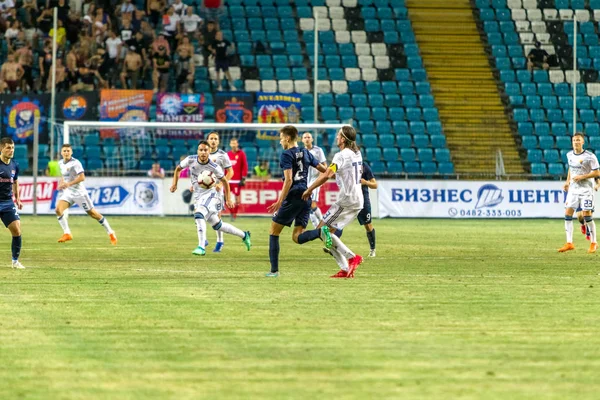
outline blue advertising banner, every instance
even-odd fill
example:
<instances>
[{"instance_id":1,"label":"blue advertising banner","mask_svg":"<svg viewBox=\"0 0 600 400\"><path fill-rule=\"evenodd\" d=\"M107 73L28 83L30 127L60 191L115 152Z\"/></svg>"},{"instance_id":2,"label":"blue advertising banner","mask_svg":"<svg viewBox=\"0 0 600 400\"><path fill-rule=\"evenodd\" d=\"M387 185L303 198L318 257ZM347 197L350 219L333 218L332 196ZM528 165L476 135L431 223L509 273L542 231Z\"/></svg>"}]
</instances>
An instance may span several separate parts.
<instances>
[{"instance_id":1,"label":"blue advertising banner","mask_svg":"<svg viewBox=\"0 0 600 400\"><path fill-rule=\"evenodd\" d=\"M269 93L259 92L257 95L257 115L258 123L287 123L294 124L300 122L301 98L300 94ZM278 135L277 131L261 131L257 133L257 139L278 139Z\"/></svg>"},{"instance_id":2,"label":"blue advertising banner","mask_svg":"<svg viewBox=\"0 0 600 400\"><path fill-rule=\"evenodd\" d=\"M203 122L204 118L204 96L200 94L159 93L157 96L157 113L156 118L158 122Z\"/></svg>"}]
</instances>

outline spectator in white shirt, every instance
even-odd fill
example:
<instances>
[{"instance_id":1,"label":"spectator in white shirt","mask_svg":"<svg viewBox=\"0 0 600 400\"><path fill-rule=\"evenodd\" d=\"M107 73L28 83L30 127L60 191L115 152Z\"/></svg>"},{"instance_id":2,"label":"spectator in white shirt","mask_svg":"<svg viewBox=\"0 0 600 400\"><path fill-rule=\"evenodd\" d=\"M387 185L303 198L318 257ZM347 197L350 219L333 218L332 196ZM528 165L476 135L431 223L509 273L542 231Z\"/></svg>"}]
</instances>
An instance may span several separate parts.
<instances>
[{"instance_id":1,"label":"spectator in white shirt","mask_svg":"<svg viewBox=\"0 0 600 400\"><path fill-rule=\"evenodd\" d=\"M175 0L175 2L170 6L173 7L175 14L176 14L181 17L184 14L186 6L181 0Z\"/></svg>"},{"instance_id":2,"label":"spectator in white shirt","mask_svg":"<svg viewBox=\"0 0 600 400\"><path fill-rule=\"evenodd\" d=\"M117 73L119 69L118 64L119 66L120 56L122 51L122 47L123 41L115 34L117 33L112 30L109 31L109 36L105 41L108 58L106 61L107 79L111 87L113 87L114 80Z\"/></svg>"},{"instance_id":3,"label":"spectator in white shirt","mask_svg":"<svg viewBox=\"0 0 600 400\"><path fill-rule=\"evenodd\" d=\"M196 14L194 14L194 10L192 6L188 6L185 15L183 15L181 19L183 24L183 28L185 32L185 34L189 36L195 36L198 40L200 36L200 32L199 28L203 21L201 17Z\"/></svg>"}]
</instances>

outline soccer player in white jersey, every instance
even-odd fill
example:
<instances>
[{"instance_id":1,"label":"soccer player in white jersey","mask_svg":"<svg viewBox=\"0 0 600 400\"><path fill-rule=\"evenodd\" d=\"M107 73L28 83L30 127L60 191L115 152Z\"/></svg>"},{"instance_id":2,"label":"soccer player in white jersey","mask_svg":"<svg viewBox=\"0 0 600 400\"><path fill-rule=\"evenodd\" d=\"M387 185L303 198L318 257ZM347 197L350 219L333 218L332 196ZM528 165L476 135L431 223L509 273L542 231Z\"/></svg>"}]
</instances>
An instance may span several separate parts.
<instances>
[{"instance_id":1,"label":"soccer player in white jersey","mask_svg":"<svg viewBox=\"0 0 600 400\"><path fill-rule=\"evenodd\" d=\"M584 135L578 132L573 136L572 141L573 150L567 154L569 170L566 181L564 185L564 190L568 192L565 207L565 226L567 243L557 251L563 252L574 250L573 239L573 215L576 209L580 207L583 213L585 222L590 234L590 246L587 253L595 253L598 247L597 243L595 223L592 218L592 211L594 207L594 178L599 177L600 173L598 159L593 153L583 149L584 141Z\"/></svg>"},{"instance_id":2,"label":"soccer player in white jersey","mask_svg":"<svg viewBox=\"0 0 600 400\"><path fill-rule=\"evenodd\" d=\"M211 131L206 139L210 146L210 154L209 156L210 160L221 167L225 173L226 178L229 183L233 174L232 164L227 153L219 148L220 141L219 134L215 131ZM216 187L217 195L221 204L221 208L218 215L221 218L225 203L223 193L223 183L218 183ZM224 243L222 231L216 231L217 241L213 252L221 252Z\"/></svg>"},{"instance_id":3,"label":"soccer player in white jersey","mask_svg":"<svg viewBox=\"0 0 600 400\"><path fill-rule=\"evenodd\" d=\"M63 234L57 242L62 243L74 239L68 225L68 219L65 211L74 204L78 205L91 217L99 222L103 227L109 236L111 244L117 245L117 238L115 233L111 228L106 218L104 217L96 210L84 184L85 176L84 170L80 161L72 157L72 149L70 144L63 144L61 151L62 159L58 162L62 177L59 182L58 189L62 191L58 200L56 208L56 213L59 224L63 230Z\"/></svg>"},{"instance_id":4,"label":"soccer player in white jersey","mask_svg":"<svg viewBox=\"0 0 600 400\"><path fill-rule=\"evenodd\" d=\"M221 203L218 197L215 187L205 189L198 184L198 176L204 171L211 171L223 184L225 202L229 208L234 206L230 198L230 188L224 172L222 168L210 160L209 156L210 152L210 144L206 141L201 141L198 146L197 155L190 155L177 166L174 173L172 185L169 190L173 193L176 191L180 172L185 168L189 168L194 195L194 216L197 229L198 239L198 247L193 250L192 254L202 256L206 254L205 248L206 234L206 223L210 224L214 230L220 231L240 237L249 251L251 247L251 239L249 230L245 232L228 223L223 222L219 216L219 212L221 208Z\"/></svg>"},{"instance_id":5,"label":"soccer player in white jersey","mask_svg":"<svg viewBox=\"0 0 600 400\"><path fill-rule=\"evenodd\" d=\"M326 167L326 158L323 150L319 147L313 145L313 138L311 132L304 132L302 139L304 146L320 164ZM316 229L323 217L318 205L320 186L313 191L311 202L310 221ZM316 180L320 173L317 169L310 167L308 175L308 187Z\"/></svg>"},{"instance_id":6,"label":"soccer player in white jersey","mask_svg":"<svg viewBox=\"0 0 600 400\"><path fill-rule=\"evenodd\" d=\"M336 181L340 190L338 199L324 215L323 221L319 224L319 228L324 225L330 228L326 231L325 245L331 252L341 269L331 278L349 278L354 277L354 273L357 267L362 263L363 259L360 255L354 253L335 235L330 234L342 229L352 221L356 219L363 207L364 202L361 184L362 168L362 157L356 142L356 131L350 126L343 126L336 135L336 142L341 151L336 153L330 165L325 172L321 174L303 194L303 199L309 199L315 189L323 184L335 175Z\"/></svg>"}]
</instances>

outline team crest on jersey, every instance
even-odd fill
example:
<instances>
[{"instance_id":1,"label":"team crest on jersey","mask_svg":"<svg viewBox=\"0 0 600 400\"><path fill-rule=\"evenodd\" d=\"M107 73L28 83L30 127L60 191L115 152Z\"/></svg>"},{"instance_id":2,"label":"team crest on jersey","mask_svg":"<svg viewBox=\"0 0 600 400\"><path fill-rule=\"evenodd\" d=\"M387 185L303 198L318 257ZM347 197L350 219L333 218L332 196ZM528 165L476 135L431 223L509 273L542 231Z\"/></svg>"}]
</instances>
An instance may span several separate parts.
<instances>
[{"instance_id":1,"label":"team crest on jersey","mask_svg":"<svg viewBox=\"0 0 600 400\"><path fill-rule=\"evenodd\" d=\"M87 110L88 106L86 99L83 96L75 95L69 97L64 101L63 106L63 113L66 119L73 120L78 120L82 118L85 114Z\"/></svg>"},{"instance_id":2,"label":"team crest on jersey","mask_svg":"<svg viewBox=\"0 0 600 400\"><path fill-rule=\"evenodd\" d=\"M140 209L147 210L154 208L159 202L159 197L157 185L153 182L145 181L136 183L134 190L134 202Z\"/></svg>"}]
</instances>

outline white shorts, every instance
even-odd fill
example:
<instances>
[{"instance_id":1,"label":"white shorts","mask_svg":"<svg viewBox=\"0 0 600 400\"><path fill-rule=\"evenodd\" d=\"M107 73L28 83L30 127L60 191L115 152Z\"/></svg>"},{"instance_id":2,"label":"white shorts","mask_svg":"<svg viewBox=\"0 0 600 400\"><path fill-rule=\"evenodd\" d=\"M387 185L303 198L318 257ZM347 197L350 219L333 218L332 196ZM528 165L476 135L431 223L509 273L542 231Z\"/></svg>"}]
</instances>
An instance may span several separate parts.
<instances>
[{"instance_id":1,"label":"white shorts","mask_svg":"<svg viewBox=\"0 0 600 400\"><path fill-rule=\"evenodd\" d=\"M319 199L319 195L321 187L317 187L319 188L314 189L312 193L311 198L312 202L314 202L318 203Z\"/></svg>"},{"instance_id":2,"label":"white shorts","mask_svg":"<svg viewBox=\"0 0 600 400\"><path fill-rule=\"evenodd\" d=\"M63 191L59 197L58 201L63 201L67 202L71 207L75 203L81 207L81 208L87 212L92 210L95 207L87 191L85 194L76 193L66 190L68 191Z\"/></svg>"},{"instance_id":3,"label":"white shorts","mask_svg":"<svg viewBox=\"0 0 600 400\"><path fill-rule=\"evenodd\" d=\"M336 229L342 229L351 222L356 219L362 208L350 208L341 206L337 203L334 203L324 215L323 220L327 226L332 227Z\"/></svg>"},{"instance_id":4,"label":"white shorts","mask_svg":"<svg viewBox=\"0 0 600 400\"><path fill-rule=\"evenodd\" d=\"M567 195L565 206L567 208L571 208L575 210L579 208L585 211L593 211L594 207L594 194L574 194L570 192Z\"/></svg>"},{"instance_id":5,"label":"white shorts","mask_svg":"<svg viewBox=\"0 0 600 400\"><path fill-rule=\"evenodd\" d=\"M222 190L217 192L217 198L219 199L220 205L220 212L225 209L224 191Z\"/></svg>"},{"instance_id":6,"label":"white shorts","mask_svg":"<svg viewBox=\"0 0 600 400\"><path fill-rule=\"evenodd\" d=\"M194 208L194 213L201 213L207 221L214 214L218 215L221 210L221 202L218 193L215 191L211 191L204 193L195 199Z\"/></svg>"}]
</instances>

